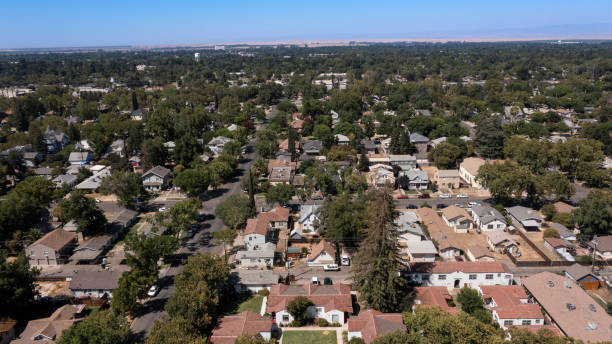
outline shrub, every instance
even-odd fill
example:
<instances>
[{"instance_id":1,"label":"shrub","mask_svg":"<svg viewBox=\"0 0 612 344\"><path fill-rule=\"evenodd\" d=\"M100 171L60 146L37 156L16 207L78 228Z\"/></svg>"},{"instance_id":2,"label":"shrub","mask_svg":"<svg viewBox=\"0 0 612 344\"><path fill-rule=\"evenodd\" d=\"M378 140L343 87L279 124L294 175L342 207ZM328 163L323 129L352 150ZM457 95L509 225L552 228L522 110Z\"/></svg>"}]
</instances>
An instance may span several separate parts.
<instances>
[{"instance_id":1,"label":"shrub","mask_svg":"<svg viewBox=\"0 0 612 344\"><path fill-rule=\"evenodd\" d=\"M270 292L268 291L270 290L264 289L258 291L258 295L266 297L269 296Z\"/></svg>"},{"instance_id":2,"label":"shrub","mask_svg":"<svg viewBox=\"0 0 612 344\"><path fill-rule=\"evenodd\" d=\"M294 299L288 303L287 307L287 311L293 316L295 320L294 322L301 326L307 322L308 315L307 314L307 309L313 305L312 301L307 298L302 296L299 296Z\"/></svg>"},{"instance_id":3,"label":"shrub","mask_svg":"<svg viewBox=\"0 0 612 344\"><path fill-rule=\"evenodd\" d=\"M317 325L320 327L327 327L329 326L329 322L326 319L322 318L318 318L317 321Z\"/></svg>"},{"instance_id":4,"label":"shrub","mask_svg":"<svg viewBox=\"0 0 612 344\"><path fill-rule=\"evenodd\" d=\"M546 228L543 232L543 237L546 238L560 238L560 234L553 228Z\"/></svg>"},{"instance_id":5,"label":"shrub","mask_svg":"<svg viewBox=\"0 0 612 344\"><path fill-rule=\"evenodd\" d=\"M352 338L349 342L348 340L348 344L365 344L364 340L361 338L356 337Z\"/></svg>"},{"instance_id":6,"label":"shrub","mask_svg":"<svg viewBox=\"0 0 612 344\"><path fill-rule=\"evenodd\" d=\"M541 209L542 214L544 215L547 221L550 221L556 213L556 210L553 204L545 204Z\"/></svg>"}]
</instances>

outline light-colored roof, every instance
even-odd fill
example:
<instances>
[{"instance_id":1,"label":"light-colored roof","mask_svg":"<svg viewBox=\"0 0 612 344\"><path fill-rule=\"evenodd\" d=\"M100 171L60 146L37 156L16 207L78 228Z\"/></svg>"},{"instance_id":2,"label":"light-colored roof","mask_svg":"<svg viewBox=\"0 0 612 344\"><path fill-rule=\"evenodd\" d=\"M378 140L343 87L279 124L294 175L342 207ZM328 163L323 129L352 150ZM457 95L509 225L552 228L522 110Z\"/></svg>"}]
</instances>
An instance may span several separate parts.
<instances>
[{"instance_id":1,"label":"light-colored roof","mask_svg":"<svg viewBox=\"0 0 612 344\"><path fill-rule=\"evenodd\" d=\"M469 246L467 250L469 251L476 260L480 258L487 257L494 258L494 257L488 249L482 246Z\"/></svg>"},{"instance_id":2,"label":"light-colored roof","mask_svg":"<svg viewBox=\"0 0 612 344\"><path fill-rule=\"evenodd\" d=\"M465 159L461 162L460 167L464 169L473 176L476 176L479 168L486 163L483 159L475 157L470 157Z\"/></svg>"},{"instance_id":3,"label":"light-colored roof","mask_svg":"<svg viewBox=\"0 0 612 344\"><path fill-rule=\"evenodd\" d=\"M538 214L533 210L532 209L521 206L514 206L512 207L506 208L506 211L511 215L520 221L533 220L542 221L542 219L539 214Z\"/></svg>"},{"instance_id":4,"label":"light-colored roof","mask_svg":"<svg viewBox=\"0 0 612 344\"><path fill-rule=\"evenodd\" d=\"M312 249L311 253L308 255L307 259L312 261L313 260L323 252L325 252L330 255L330 256L335 258L336 256L336 250L334 246L329 243L325 240L321 240L320 242L315 245Z\"/></svg>"},{"instance_id":5,"label":"light-colored roof","mask_svg":"<svg viewBox=\"0 0 612 344\"><path fill-rule=\"evenodd\" d=\"M569 275L575 280L578 281L586 276L591 276L594 278L599 280L599 277L594 274L589 267L581 265L576 263L570 266L565 269L565 272Z\"/></svg>"},{"instance_id":6,"label":"light-colored roof","mask_svg":"<svg viewBox=\"0 0 612 344\"><path fill-rule=\"evenodd\" d=\"M411 133L410 136L410 142L415 143L425 143L429 142L429 138L428 138L425 136L418 133Z\"/></svg>"},{"instance_id":7,"label":"light-colored roof","mask_svg":"<svg viewBox=\"0 0 612 344\"><path fill-rule=\"evenodd\" d=\"M347 136L340 134L336 134L335 137L338 141L339 142L349 142L350 140Z\"/></svg>"},{"instance_id":8,"label":"light-colored roof","mask_svg":"<svg viewBox=\"0 0 612 344\"><path fill-rule=\"evenodd\" d=\"M279 275L275 272L271 270L239 270L231 272L232 276L236 279L236 282L245 285L254 285L252 284L261 285L268 285L277 284L279 279Z\"/></svg>"},{"instance_id":9,"label":"light-colored roof","mask_svg":"<svg viewBox=\"0 0 612 344\"><path fill-rule=\"evenodd\" d=\"M87 160L89 156L89 152L71 152L69 156L69 161L85 161Z\"/></svg>"},{"instance_id":10,"label":"light-colored roof","mask_svg":"<svg viewBox=\"0 0 612 344\"><path fill-rule=\"evenodd\" d=\"M108 270L102 270L98 271L90 270L80 270L75 273L70 282L70 290L113 290L119 287L118 281L122 273L118 271Z\"/></svg>"},{"instance_id":11,"label":"light-colored roof","mask_svg":"<svg viewBox=\"0 0 612 344\"><path fill-rule=\"evenodd\" d=\"M353 332L360 332L362 340L367 344L371 343L376 337L394 332L397 330L405 331L406 330L401 313L382 313L375 310L365 310L360 312L358 316L350 317L347 323L348 331Z\"/></svg>"},{"instance_id":12,"label":"light-colored roof","mask_svg":"<svg viewBox=\"0 0 612 344\"><path fill-rule=\"evenodd\" d=\"M556 202L553 204L557 213L569 213L578 208L563 202L559 202Z\"/></svg>"},{"instance_id":13,"label":"light-colored roof","mask_svg":"<svg viewBox=\"0 0 612 344\"><path fill-rule=\"evenodd\" d=\"M436 178L459 178L460 176L459 170L455 169L450 169L452 170L437 170L435 173Z\"/></svg>"},{"instance_id":14,"label":"light-colored roof","mask_svg":"<svg viewBox=\"0 0 612 344\"><path fill-rule=\"evenodd\" d=\"M488 239L493 245L497 245L504 242L514 243L514 241L504 230L498 229L494 229L487 232L486 235Z\"/></svg>"},{"instance_id":15,"label":"light-colored roof","mask_svg":"<svg viewBox=\"0 0 612 344\"><path fill-rule=\"evenodd\" d=\"M265 247L259 250L250 250L238 251L236 254L235 258L238 260L245 259L254 258L273 259L275 254L275 249L270 247Z\"/></svg>"},{"instance_id":16,"label":"light-colored roof","mask_svg":"<svg viewBox=\"0 0 612 344\"><path fill-rule=\"evenodd\" d=\"M148 175L151 174L153 174L159 177L163 178L167 177L170 173L171 171L168 169L162 166L157 165L149 170L143 174L143 178Z\"/></svg>"},{"instance_id":17,"label":"light-colored roof","mask_svg":"<svg viewBox=\"0 0 612 344\"><path fill-rule=\"evenodd\" d=\"M458 207L454 205L452 205L442 209L442 213L445 218L450 221L454 219L459 219L459 221L471 220L471 218L465 209L463 208Z\"/></svg>"},{"instance_id":18,"label":"light-colored roof","mask_svg":"<svg viewBox=\"0 0 612 344\"><path fill-rule=\"evenodd\" d=\"M36 245L43 245L49 248L51 248L57 251L61 249L75 239L76 239L76 233L69 232L62 229L55 229L33 243L29 247Z\"/></svg>"},{"instance_id":19,"label":"light-colored roof","mask_svg":"<svg viewBox=\"0 0 612 344\"><path fill-rule=\"evenodd\" d=\"M497 210L488 205L484 204L476 204L472 206L471 211L476 214L479 218L481 223L486 225L491 222L496 220L501 222L505 222L505 219L501 213Z\"/></svg>"},{"instance_id":20,"label":"light-colored roof","mask_svg":"<svg viewBox=\"0 0 612 344\"><path fill-rule=\"evenodd\" d=\"M422 240L424 241L414 242L407 242L406 245L408 252L413 255L418 254L437 254L438 252L435 246L432 241L428 240Z\"/></svg>"},{"instance_id":21,"label":"light-colored roof","mask_svg":"<svg viewBox=\"0 0 612 344\"><path fill-rule=\"evenodd\" d=\"M523 279L523 284L552 319L566 335L581 340L594 342L609 341L612 337L612 319L600 305L580 287L568 278L549 272L542 272Z\"/></svg>"}]
</instances>

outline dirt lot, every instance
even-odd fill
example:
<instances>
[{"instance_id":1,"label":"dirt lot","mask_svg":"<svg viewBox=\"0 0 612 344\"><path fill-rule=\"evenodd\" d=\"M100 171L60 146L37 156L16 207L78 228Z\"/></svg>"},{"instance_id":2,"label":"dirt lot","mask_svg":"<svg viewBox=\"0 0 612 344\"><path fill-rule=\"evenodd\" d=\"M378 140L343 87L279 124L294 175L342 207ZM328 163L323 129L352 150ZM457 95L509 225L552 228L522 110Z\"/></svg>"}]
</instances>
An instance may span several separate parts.
<instances>
[{"instance_id":1,"label":"dirt lot","mask_svg":"<svg viewBox=\"0 0 612 344\"><path fill-rule=\"evenodd\" d=\"M563 260L560 256L555 253L554 253L544 246L543 233L541 232L526 232L525 234L541 251L545 253L547 257L553 261L558 261Z\"/></svg>"},{"instance_id":2,"label":"dirt lot","mask_svg":"<svg viewBox=\"0 0 612 344\"><path fill-rule=\"evenodd\" d=\"M39 292L41 297L45 297L46 296L50 297L65 296L70 296L71 294L69 288L69 282L65 281L59 281L55 282L36 282L36 287Z\"/></svg>"}]
</instances>

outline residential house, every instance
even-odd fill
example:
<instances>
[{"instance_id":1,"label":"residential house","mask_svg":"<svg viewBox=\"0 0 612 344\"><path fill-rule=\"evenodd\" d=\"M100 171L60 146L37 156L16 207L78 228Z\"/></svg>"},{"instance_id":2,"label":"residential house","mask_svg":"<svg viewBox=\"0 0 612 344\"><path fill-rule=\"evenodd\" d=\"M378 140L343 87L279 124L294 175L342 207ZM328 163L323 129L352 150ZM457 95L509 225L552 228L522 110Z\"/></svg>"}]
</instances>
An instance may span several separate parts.
<instances>
[{"instance_id":1,"label":"residential house","mask_svg":"<svg viewBox=\"0 0 612 344\"><path fill-rule=\"evenodd\" d=\"M427 227L431 239L436 241L440 257L445 259L454 260L463 254L463 245L461 239L457 237L463 235L457 233L445 223L443 219L438 215L434 209L425 207L423 208L419 208L416 212L422 225Z\"/></svg>"},{"instance_id":2,"label":"residential house","mask_svg":"<svg viewBox=\"0 0 612 344\"><path fill-rule=\"evenodd\" d=\"M146 172L142 175L143 186L149 191L161 191L165 187L168 180L170 176L170 170L162 166L157 165Z\"/></svg>"},{"instance_id":3,"label":"residential house","mask_svg":"<svg viewBox=\"0 0 612 344\"><path fill-rule=\"evenodd\" d=\"M558 223L549 223L549 227L555 229L559 235L561 239L568 241L575 242L577 239L576 234L563 225Z\"/></svg>"},{"instance_id":4,"label":"residential house","mask_svg":"<svg viewBox=\"0 0 612 344\"><path fill-rule=\"evenodd\" d=\"M256 218L247 220L246 228L244 233L245 247L249 250L257 250L261 248L264 243L271 242L276 242L277 232L282 229L288 229L289 215L289 209L282 207L276 207L270 211L259 213Z\"/></svg>"},{"instance_id":5,"label":"residential house","mask_svg":"<svg viewBox=\"0 0 612 344\"><path fill-rule=\"evenodd\" d=\"M492 314L494 321L498 323L501 328L507 329L511 326L543 326L545 323L545 319L539 305L529 302L529 297L522 286L514 285L498 285L494 286L480 286L477 288L479 295L483 298L485 306Z\"/></svg>"},{"instance_id":6,"label":"residential house","mask_svg":"<svg viewBox=\"0 0 612 344\"><path fill-rule=\"evenodd\" d=\"M44 266L64 264L75 246L77 234L61 229L55 229L33 243L26 248L26 256L27 254L31 266Z\"/></svg>"},{"instance_id":7,"label":"residential house","mask_svg":"<svg viewBox=\"0 0 612 344\"><path fill-rule=\"evenodd\" d=\"M371 343L376 337L392 333L399 330L402 331L406 331L406 327L403 323L402 313L384 313L374 310L365 310L360 312L358 316L350 318L347 323L348 329L348 334L347 338L349 342L354 338L360 338L367 344Z\"/></svg>"},{"instance_id":8,"label":"residential house","mask_svg":"<svg viewBox=\"0 0 612 344\"><path fill-rule=\"evenodd\" d=\"M417 115L428 117L431 117L431 111L427 109L416 109L415 111Z\"/></svg>"},{"instance_id":9,"label":"residential house","mask_svg":"<svg viewBox=\"0 0 612 344\"><path fill-rule=\"evenodd\" d=\"M293 180L295 170L288 166L286 167L273 167L269 174L268 179L271 185L286 184L291 184Z\"/></svg>"},{"instance_id":10,"label":"residential house","mask_svg":"<svg viewBox=\"0 0 612 344\"><path fill-rule=\"evenodd\" d=\"M606 236L600 236L596 238L597 239L589 243L590 248L595 250L595 254L598 259L607 260L612 260L612 238L611 234Z\"/></svg>"},{"instance_id":11,"label":"residential house","mask_svg":"<svg viewBox=\"0 0 612 344\"><path fill-rule=\"evenodd\" d=\"M238 270L232 272L230 278L237 292L247 292L256 293L264 289L269 290L274 285L276 285L279 281L280 276L275 272L271 270Z\"/></svg>"},{"instance_id":12,"label":"residential house","mask_svg":"<svg viewBox=\"0 0 612 344\"><path fill-rule=\"evenodd\" d=\"M125 141L122 139L118 139L114 141L113 141L110 146L108 150L109 155L110 154L115 154L119 156L119 157L123 157L124 156L125 148Z\"/></svg>"},{"instance_id":13,"label":"residential house","mask_svg":"<svg viewBox=\"0 0 612 344\"><path fill-rule=\"evenodd\" d=\"M470 211L474 220L475 225L480 231L485 232L495 229L499 229L504 230L506 227L506 223L505 219L501 213L497 210L488 205L484 204L476 204L471 207Z\"/></svg>"},{"instance_id":14,"label":"residential house","mask_svg":"<svg viewBox=\"0 0 612 344\"><path fill-rule=\"evenodd\" d=\"M70 282L69 288L73 298L84 298L88 297L95 298L112 298L113 291L119 287L119 280L122 274L120 271L108 270L78 270L75 273Z\"/></svg>"},{"instance_id":15,"label":"residential house","mask_svg":"<svg viewBox=\"0 0 612 344\"><path fill-rule=\"evenodd\" d=\"M588 294L581 288L577 287L572 280L567 277L548 272L543 272L530 276L522 280L523 285L532 297L542 308L551 322L559 328L563 335L587 342L596 342L609 341L612 336L612 317Z\"/></svg>"},{"instance_id":16,"label":"residential house","mask_svg":"<svg viewBox=\"0 0 612 344\"><path fill-rule=\"evenodd\" d=\"M301 133L304 124L304 120L300 119L294 119L290 124L291 127L296 130L297 133Z\"/></svg>"},{"instance_id":17,"label":"residential house","mask_svg":"<svg viewBox=\"0 0 612 344\"><path fill-rule=\"evenodd\" d=\"M366 156L368 160L368 164L371 166L379 164L388 165L390 166L390 159L388 155L384 154L368 154Z\"/></svg>"},{"instance_id":18,"label":"residential house","mask_svg":"<svg viewBox=\"0 0 612 344\"><path fill-rule=\"evenodd\" d=\"M406 242L405 247L406 254L409 262L434 262L438 254L438 250L430 239L417 242Z\"/></svg>"},{"instance_id":19,"label":"residential house","mask_svg":"<svg viewBox=\"0 0 612 344\"><path fill-rule=\"evenodd\" d=\"M335 247L331 244L324 240L321 241L312 247L311 253L307 257L307 265L311 267L321 267L328 264L334 264L336 261L337 253Z\"/></svg>"},{"instance_id":20,"label":"residential house","mask_svg":"<svg viewBox=\"0 0 612 344\"><path fill-rule=\"evenodd\" d=\"M236 342L237 338L244 334L253 336L258 335L262 337L266 342L270 340L272 335L273 323L272 319L249 310L233 315L226 315L220 318L212 332L210 339L210 344L233 344Z\"/></svg>"},{"instance_id":21,"label":"residential house","mask_svg":"<svg viewBox=\"0 0 612 344\"><path fill-rule=\"evenodd\" d=\"M434 139L429 142L429 146L432 148L434 148L440 144L446 142L447 142L447 137L441 137Z\"/></svg>"},{"instance_id":22,"label":"residential house","mask_svg":"<svg viewBox=\"0 0 612 344\"><path fill-rule=\"evenodd\" d=\"M131 120L140 121L144 120L146 117L147 110L143 109L135 109L137 110L133 110L130 115Z\"/></svg>"},{"instance_id":23,"label":"residential house","mask_svg":"<svg viewBox=\"0 0 612 344\"><path fill-rule=\"evenodd\" d=\"M132 226L137 220L138 212L127 208L124 208L118 212L115 216L108 221L108 225L109 231L113 236L113 240L115 240L117 235L122 232L127 228Z\"/></svg>"},{"instance_id":24,"label":"residential house","mask_svg":"<svg viewBox=\"0 0 612 344\"><path fill-rule=\"evenodd\" d=\"M24 162L26 166L31 167L37 166L44 158L43 154L39 152L24 152L23 155Z\"/></svg>"},{"instance_id":25,"label":"residential house","mask_svg":"<svg viewBox=\"0 0 612 344\"><path fill-rule=\"evenodd\" d=\"M29 321L26 327L17 339L13 340L10 344L54 344L62 335L64 331L71 327L74 323L82 320L82 312L85 305L72 305L68 304L61 307L56 310L47 318L38 319Z\"/></svg>"},{"instance_id":26,"label":"residential house","mask_svg":"<svg viewBox=\"0 0 612 344\"><path fill-rule=\"evenodd\" d=\"M377 145L373 142L370 140L366 139L362 139L360 142L361 144L364 148L366 154L376 154L377 150Z\"/></svg>"},{"instance_id":27,"label":"residential house","mask_svg":"<svg viewBox=\"0 0 612 344\"><path fill-rule=\"evenodd\" d=\"M370 170L367 174L367 181L370 186L377 188L381 188L387 186L394 187L395 181L394 173L390 167L386 165L378 164L369 167Z\"/></svg>"},{"instance_id":28,"label":"residential house","mask_svg":"<svg viewBox=\"0 0 612 344\"><path fill-rule=\"evenodd\" d=\"M439 187L444 188L455 189L459 188L460 184L460 178L459 171L455 169L456 170L437 170L434 174L434 179L438 186Z\"/></svg>"},{"instance_id":29,"label":"residential house","mask_svg":"<svg viewBox=\"0 0 612 344\"><path fill-rule=\"evenodd\" d=\"M418 152L421 153L426 153L429 142L429 138L418 133L411 133L410 136L410 142L416 147Z\"/></svg>"},{"instance_id":30,"label":"residential house","mask_svg":"<svg viewBox=\"0 0 612 344\"><path fill-rule=\"evenodd\" d=\"M0 344L9 344L12 339L15 338L15 326L17 322L16 320L6 317L0 317Z\"/></svg>"},{"instance_id":31,"label":"residential house","mask_svg":"<svg viewBox=\"0 0 612 344\"><path fill-rule=\"evenodd\" d=\"M400 171L398 175L398 184L400 183L399 178L406 177L408 180L408 190L426 190L429 184L429 180L427 172L419 169L415 169L411 169L406 171Z\"/></svg>"},{"instance_id":32,"label":"residential house","mask_svg":"<svg viewBox=\"0 0 612 344\"><path fill-rule=\"evenodd\" d=\"M415 156L414 155L404 154L390 154L389 157L389 164L393 166L398 166L403 170L408 170L415 169L417 166L417 160Z\"/></svg>"},{"instance_id":33,"label":"residential house","mask_svg":"<svg viewBox=\"0 0 612 344\"><path fill-rule=\"evenodd\" d=\"M97 190L100 186L102 179L107 176L111 174L111 167L104 167L104 168L96 172L91 176L87 178L83 181L81 183L77 184L75 188L78 190L88 190L93 191Z\"/></svg>"},{"instance_id":34,"label":"residential house","mask_svg":"<svg viewBox=\"0 0 612 344\"><path fill-rule=\"evenodd\" d=\"M285 152L289 152L289 141L287 138L279 143L279 150ZM294 141L296 152L300 149L300 142L298 141Z\"/></svg>"},{"instance_id":35,"label":"residential house","mask_svg":"<svg viewBox=\"0 0 612 344\"><path fill-rule=\"evenodd\" d=\"M69 174L61 174L63 175L59 175L52 179L52 182L55 184L56 188L60 188L64 186L65 185L67 185L69 190L73 188L73 187L77 185L78 180L77 176Z\"/></svg>"},{"instance_id":36,"label":"residential house","mask_svg":"<svg viewBox=\"0 0 612 344\"><path fill-rule=\"evenodd\" d=\"M504 254L507 252L511 253L515 253L518 249L518 243L510 237L504 230L498 229L487 231L486 236L487 241L490 250L499 253Z\"/></svg>"},{"instance_id":37,"label":"residential house","mask_svg":"<svg viewBox=\"0 0 612 344\"><path fill-rule=\"evenodd\" d=\"M299 231L300 235L303 233L310 233L316 231L315 227L318 222L318 214L317 210L321 207L317 204L304 204L300 206L299 218L295 226Z\"/></svg>"},{"instance_id":38,"label":"residential house","mask_svg":"<svg viewBox=\"0 0 612 344\"><path fill-rule=\"evenodd\" d=\"M54 168L46 167L41 167L33 169L33 173L37 176L39 176L49 180L52 179L53 169Z\"/></svg>"},{"instance_id":39,"label":"residential house","mask_svg":"<svg viewBox=\"0 0 612 344\"><path fill-rule=\"evenodd\" d=\"M416 153L415 156L418 168L419 167L426 167L430 165L429 157L428 153Z\"/></svg>"},{"instance_id":40,"label":"residential house","mask_svg":"<svg viewBox=\"0 0 612 344\"><path fill-rule=\"evenodd\" d=\"M308 156L314 156L319 155L321 149L323 148L323 144L321 140L312 140L310 141L302 141L301 143L302 151Z\"/></svg>"},{"instance_id":41,"label":"residential house","mask_svg":"<svg viewBox=\"0 0 612 344\"><path fill-rule=\"evenodd\" d=\"M424 286L442 286L448 288L449 290L453 288L457 289L467 286L471 288L484 285L511 285L513 277L512 273L506 271L502 263L498 261L490 262L481 261L477 262L450 262L416 263L410 263L407 273L409 280L420 283Z\"/></svg>"},{"instance_id":42,"label":"residential house","mask_svg":"<svg viewBox=\"0 0 612 344\"><path fill-rule=\"evenodd\" d=\"M481 184L476 180L478 173L479 168L486 163L483 159L475 157L470 157L463 160L460 165L459 170L460 176L463 181L467 184L475 188L482 188Z\"/></svg>"},{"instance_id":43,"label":"residential house","mask_svg":"<svg viewBox=\"0 0 612 344\"><path fill-rule=\"evenodd\" d=\"M559 238L550 237L546 237L544 240L544 246L552 252L557 254L562 257L566 260L571 261L576 261L570 253L571 246L563 240Z\"/></svg>"},{"instance_id":44,"label":"residential house","mask_svg":"<svg viewBox=\"0 0 612 344\"><path fill-rule=\"evenodd\" d=\"M587 290L594 290L599 289L602 285L602 281L600 277L594 274L590 268L576 263L566 268L564 272L565 276L569 278L584 289Z\"/></svg>"},{"instance_id":45,"label":"residential house","mask_svg":"<svg viewBox=\"0 0 612 344\"><path fill-rule=\"evenodd\" d=\"M129 158L129 163L131 167L135 170L139 168L140 168L141 162L142 159L138 156L135 155Z\"/></svg>"},{"instance_id":46,"label":"residential house","mask_svg":"<svg viewBox=\"0 0 612 344\"><path fill-rule=\"evenodd\" d=\"M275 243L265 243L260 246L255 250L246 250L237 252L235 258L235 263L236 267L241 268L251 268L268 269L273 267L275 255L276 247Z\"/></svg>"},{"instance_id":47,"label":"residential house","mask_svg":"<svg viewBox=\"0 0 612 344\"><path fill-rule=\"evenodd\" d=\"M216 156L222 155L225 144L226 144L231 141L231 139L223 136L217 136L210 140L207 145L214 154Z\"/></svg>"},{"instance_id":48,"label":"residential house","mask_svg":"<svg viewBox=\"0 0 612 344\"><path fill-rule=\"evenodd\" d=\"M493 254L486 248L479 245L474 245L476 246L471 246L467 248L466 253L466 257L471 261L494 261L496 260Z\"/></svg>"},{"instance_id":49,"label":"residential house","mask_svg":"<svg viewBox=\"0 0 612 344\"><path fill-rule=\"evenodd\" d=\"M89 239L84 242L75 248L73 254L70 258L70 261L76 264L94 264L98 263L101 259L103 254L111 245L113 241L111 235L100 235Z\"/></svg>"},{"instance_id":50,"label":"residential house","mask_svg":"<svg viewBox=\"0 0 612 344\"><path fill-rule=\"evenodd\" d=\"M426 287L414 287L415 294L414 301L414 309L422 307L429 308L439 308L453 315L457 315L460 310L454 305L454 301L447 288L443 286L430 286Z\"/></svg>"},{"instance_id":51,"label":"residential house","mask_svg":"<svg viewBox=\"0 0 612 344\"><path fill-rule=\"evenodd\" d=\"M505 208L508 214L515 225L515 226L520 228L522 226L526 231L540 230L543 220L541 216L536 212L532 209L521 206L513 206L515 207Z\"/></svg>"},{"instance_id":52,"label":"residential house","mask_svg":"<svg viewBox=\"0 0 612 344\"><path fill-rule=\"evenodd\" d=\"M84 165L89 163L92 159L90 152L86 151L81 151L83 152L71 152L68 159L70 164L73 165Z\"/></svg>"},{"instance_id":53,"label":"residential house","mask_svg":"<svg viewBox=\"0 0 612 344\"><path fill-rule=\"evenodd\" d=\"M418 222L419 220L418 215L413 211L399 211L394 222L397 228L398 234L398 239L401 245L402 242L418 242L426 239L421 227Z\"/></svg>"},{"instance_id":54,"label":"residential house","mask_svg":"<svg viewBox=\"0 0 612 344\"><path fill-rule=\"evenodd\" d=\"M350 140L347 136L340 134L336 134L335 136L336 142L337 140L338 145L349 145L350 141Z\"/></svg>"},{"instance_id":55,"label":"residential house","mask_svg":"<svg viewBox=\"0 0 612 344\"><path fill-rule=\"evenodd\" d=\"M473 228L473 222L471 218L465 209L452 205L447 207L442 209L442 217L446 224L454 229L458 233L466 233Z\"/></svg>"},{"instance_id":56,"label":"residential house","mask_svg":"<svg viewBox=\"0 0 612 344\"><path fill-rule=\"evenodd\" d=\"M351 290L350 285L345 284L323 285L315 285L311 284L299 285L295 285L277 284L270 289L270 293L268 297L266 312L272 315L278 325L286 325L290 323L294 320L293 316L287 311L287 306L295 297L302 296L307 298L314 304L307 309L307 316L310 318L322 318L331 323L343 324L348 314L353 314Z\"/></svg>"},{"instance_id":57,"label":"residential house","mask_svg":"<svg viewBox=\"0 0 612 344\"><path fill-rule=\"evenodd\" d=\"M52 130L48 127L47 128L43 135L43 143L47 148L47 152L50 154L56 153L62 150L69 142L69 138L64 132Z\"/></svg>"}]
</instances>

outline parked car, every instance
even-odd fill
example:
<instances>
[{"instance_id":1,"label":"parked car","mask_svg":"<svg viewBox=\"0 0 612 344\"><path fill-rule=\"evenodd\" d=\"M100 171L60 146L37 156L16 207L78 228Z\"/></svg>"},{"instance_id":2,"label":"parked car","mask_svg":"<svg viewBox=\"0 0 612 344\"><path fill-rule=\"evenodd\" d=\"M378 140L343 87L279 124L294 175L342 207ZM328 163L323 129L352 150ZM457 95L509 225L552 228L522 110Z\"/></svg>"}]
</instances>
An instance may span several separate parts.
<instances>
[{"instance_id":1,"label":"parked car","mask_svg":"<svg viewBox=\"0 0 612 344\"><path fill-rule=\"evenodd\" d=\"M325 265L324 266L324 271L339 271L340 269L338 265L336 264L327 264Z\"/></svg>"},{"instance_id":2,"label":"parked car","mask_svg":"<svg viewBox=\"0 0 612 344\"><path fill-rule=\"evenodd\" d=\"M159 291L159 287L156 285L152 285L149 289L147 293L148 296L150 297L154 297Z\"/></svg>"},{"instance_id":3,"label":"parked car","mask_svg":"<svg viewBox=\"0 0 612 344\"><path fill-rule=\"evenodd\" d=\"M437 204L436 207L438 209L442 209L447 207L448 205L440 203L441 204Z\"/></svg>"},{"instance_id":4,"label":"parked car","mask_svg":"<svg viewBox=\"0 0 612 344\"><path fill-rule=\"evenodd\" d=\"M405 206L408 208L406 209L418 209L418 206L417 206L413 204L409 204Z\"/></svg>"},{"instance_id":5,"label":"parked car","mask_svg":"<svg viewBox=\"0 0 612 344\"><path fill-rule=\"evenodd\" d=\"M469 208L474 207L472 206L479 204L475 202L468 202L468 206Z\"/></svg>"},{"instance_id":6,"label":"parked car","mask_svg":"<svg viewBox=\"0 0 612 344\"><path fill-rule=\"evenodd\" d=\"M99 203L102 201L98 198L95 198L95 203Z\"/></svg>"},{"instance_id":7,"label":"parked car","mask_svg":"<svg viewBox=\"0 0 612 344\"><path fill-rule=\"evenodd\" d=\"M348 256L344 255L341 258L341 264L344 266L350 266L350 258Z\"/></svg>"},{"instance_id":8,"label":"parked car","mask_svg":"<svg viewBox=\"0 0 612 344\"><path fill-rule=\"evenodd\" d=\"M458 204L455 204L456 207L462 208L465 206L461 204L456 203Z\"/></svg>"},{"instance_id":9,"label":"parked car","mask_svg":"<svg viewBox=\"0 0 612 344\"><path fill-rule=\"evenodd\" d=\"M410 197L407 195L399 195L395 198L400 199L407 199Z\"/></svg>"},{"instance_id":10,"label":"parked car","mask_svg":"<svg viewBox=\"0 0 612 344\"><path fill-rule=\"evenodd\" d=\"M418 198L423 199L427 199L431 198L429 194L425 193L423 194L418 195Z\"/></svg>"},{"instance_id":11,"label":"parked car","mask_svg":"<svg viewBox=\"0 0 612 344\"><path fill-rule=\"evenodd\" d=\"M461 193L456 196L458 198L468 198L468 195L464 193Z\"/></svg>"},{"instance_id":12,"label":"parked car","mask_svg":"<svg viewBox=\"0 0 612 344\"><path fill-rule=\"evenodd\" d=\"M326 277L325 276L323 283L325 285L332 285L333 283L334 282L330 279L332 278Z\"/></svg>"},{"instance_id":13,"label":"parked car","mask_svg":"<svg viewBox=\"0 0 612 344\"><path fill-rule=\"evenodd\" d=\"M159 210L160 212L164 212L168 210L168 208L164 206L162 207L160 207Z\"/></svg>"},{"instance_id":14,"label":"parked car","mask_svg":"<svg viewBox=\"0 0 612 344\"><path fill-rule=\"evenodd\" d=\"M319 282L318 277L314 276L313 276L311 280L311 283L314 285L320 285L320 280Z\"/></svg>"},{"instance_id":15,"label":"parked car","mask_svg":"<svg viewBox=\"0 0 612 344\"><path fill-rule=\"evenodd\" d=\"M439 198L451 198L451 195L449 194L441 194L440 193Z\"/></svg>"}]
</instances>

